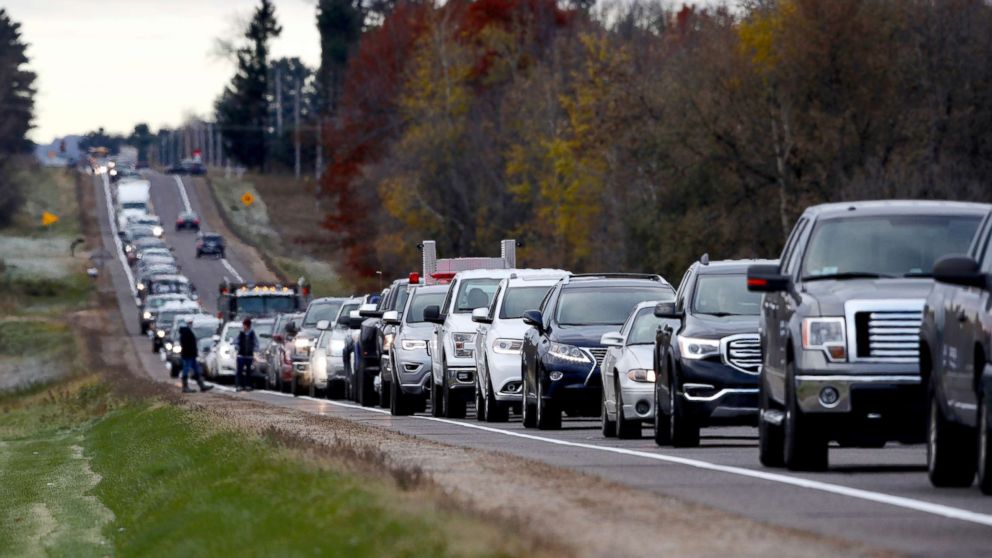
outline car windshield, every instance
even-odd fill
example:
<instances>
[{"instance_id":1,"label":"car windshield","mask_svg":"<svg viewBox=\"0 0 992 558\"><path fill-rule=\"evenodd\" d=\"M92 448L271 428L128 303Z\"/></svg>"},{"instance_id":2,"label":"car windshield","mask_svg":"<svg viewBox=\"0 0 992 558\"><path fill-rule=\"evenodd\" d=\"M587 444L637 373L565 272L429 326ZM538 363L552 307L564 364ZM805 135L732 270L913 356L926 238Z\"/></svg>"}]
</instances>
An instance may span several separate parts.
<instances>
[{"instance_id":1,"label":"car windshield","mask_svg":"<svg viewBox=\"0 0 992 558\"><path fill-rule=\"evenodd\" d=\"M486 307L488 308L501 280L499 279L465 279L460 283L458 294L456 298L454 310L455 313L468 313L477 308Z\"/></svg>"},{"instance_id":2,"label":"car windshield","mask_svg":"<svg viewBox=\"0 0 992 558\"><path fill-rule=\"evenodd\" d=\"M188 285L185 283L177 281L156 281L151 284L150 291L153 294L159 294L184 293L188 292Z\"/></svg>"},{"instance_id":3,"label":"car windshield","mask_svg":"<svg viewBox=\"0 0 992 558\"><path fill-rule=\"evenodd\" d=\"M318 322L324 320L333 320L342 304L340 301L329 301L327 302L318 302L311 305L308 309L303 321L303 327L308 328L315 327Z\"/></svg>"},{"instance_id":4,"label":"car windshield","mask_svg":"<svg viewBox=\"0 0 992 558\"><path fill-rule=\"evenodd\" d=\"M274 321L267 321L263 322L259 321L254 321L252 327L258 337L263 338L271 338L272 333L274 325Z\"/></svg>"},{"instance_id":5,"label":"car windshield","mask_svg":"<svg viewBox=\"0 0 992 558\"><path fill-rule=\"evenodd\" d=\"M337 325L340 327L347 327L346 321L348 320L352 311L359 309L359 304L344 304L341 308L337 317L338 321Z\"/></svg>"},{"instance_id":6,"label":"car windshield","mask_svg":"<svg viewBox=\"0 0 992 558\"><path fill-rule=\"evenodd\" d=\"M156 318L156 326L160 329L167 327L171 327L173 324L176 316L183 314L187 314L196 309L184 308L180 310L168 310L160 313Z\"/></svg>"},{"instance_id":7,"label":"car windshield","mask_svg":"<svg viewBox=\"0 0 992 558\"><path fill-rule=\"evenodd\" d=\"M665 323L665 319L656 317L653 312L653 307L647 307L642 309L638 312L627 338L626 345L649 344L654 344L658 327Z\"/></svg>"},{"instance_id":8,"label":"car windshield","mask_svg":"<svg viewBox=\"0 0 992 558\"><path fill-rule=\"evenodd\" d=\"M606 325L620 325L624 323L636 305L646 301L671 301L674 297L671 288L658 287L608 287L600 288L580 287L563 290L557 306L556 322L563 326Z\"/></svg>"},{"instance_id":9,"label":"car windshield","mask_svg":"<svg viewBox=\"0 0 992 558\"><path fill-rule=\"evenodd\" d=\"M156 309L160 307L169 302L171 302L182 299L179 297L150 297L146 302L146 306L151 309Z\"/></svg>"},{"instance_id":10,"label":"car windshield","mask_svg":"<svg viewBox=\"0 0 992 558\"><path fill-rule=\"evenodd\" d=\"M441 292L425 293L415 292L413 299L410 303L409 309L405 318L406 323L421 323L425 322L424 317L424 308L434 305L438 306L442 303L446 293L442 290Z\"/></svg>"},{"instance_id":11,"label":"car windshield","mask_svg":"<svg viewBox=\"0 0 992 558\"><path fill-rule=\"evenodd\" d=\"M277 314L296 310L296 299L295 295L260 295L258 296L241 296L237 298L237 310L239 314L256 315L266 315Z\"/></svg>"},{"instance_id":12,"label":"car windshield","mask_svg":"<svg viewBox=\"0 0 992 558\"><path fill-rule=\"evenodd\" d=\"M516 319L521 318L524 312L530 310L535 310L539 308L543 300L552 286L526 287L517 287L509 288L503 298L502 306L499 315L499 319Z\"/></svg>"},{"instance_id":13,"label":"car windshield","mask_svg":"<svg viewBox=\"0 0 992 558\"><path fill-rule=\"evenodd\" d=\"M216 325L198 325L194 324L193 331L198 340L207 337L212 337L216 332Z\"/></svg>"},{"instance_id":14,"label":"car windshield","mask_svg":"<svg viewBox=\"0 0 992 558\"><path fill-rule=\"evenodd\" d=\"M825 220L817 224L808 245L802 267L803 280L838 278L927 276L931 273L935 260L946 254L966 252L979 223L979 217L967 215L901 215L897 216L875 216Z\"/></svg>"},{"instance_id":15,"label":"car windshield","mask_svg":"<svg viewBox=\"0 0 992 558\"><path fill-rule=\"evenodd\" d=\"M719 275L704 275L697 276L697 283L692 303L692 312L698 314L707 314L720 316L735 315L758 315L760 309L761 293L747 291L746 275L741 274Z\"/></svg>"}]
</instances>

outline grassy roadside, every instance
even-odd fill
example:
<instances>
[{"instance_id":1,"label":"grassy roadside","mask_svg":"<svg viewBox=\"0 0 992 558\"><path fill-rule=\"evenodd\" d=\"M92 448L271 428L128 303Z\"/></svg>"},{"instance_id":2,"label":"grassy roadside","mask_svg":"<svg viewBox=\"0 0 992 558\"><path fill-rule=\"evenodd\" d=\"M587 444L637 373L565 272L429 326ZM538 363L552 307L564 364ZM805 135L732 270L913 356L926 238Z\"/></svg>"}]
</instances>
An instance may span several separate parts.
<instances>
[{"instance_id":1,"label":"grassy roadside","mask_svg":"<svg viewBox=\"0 0 992 558\"><path fill-rule=\"evenodd\" d=\"M316 296L342 295L352 290L342 281L330 263L328 232L320 226L323 215L314 205L312 181L296 182L293 177L245 174L242 179L226 178L222 173L210 177L209 183L218 202L219 208L236 234L260 250L282 276L292 279L304 276L311 282ZM240 198L246 193L251 193L255 200L250 207L243 204Z\"/></svg>"}]
</instances>

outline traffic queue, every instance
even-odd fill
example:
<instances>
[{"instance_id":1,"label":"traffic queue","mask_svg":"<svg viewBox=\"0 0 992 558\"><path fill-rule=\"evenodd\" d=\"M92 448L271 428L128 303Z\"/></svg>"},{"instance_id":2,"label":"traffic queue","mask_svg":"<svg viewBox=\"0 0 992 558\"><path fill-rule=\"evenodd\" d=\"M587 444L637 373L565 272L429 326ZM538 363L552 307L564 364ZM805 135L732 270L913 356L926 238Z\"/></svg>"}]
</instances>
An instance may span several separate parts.
<instances>
[{"instance_id":1,"label":"traffic queue","mask_svg":"<svg viewBox=\"0 0 992 558\"><path fill-rule=\"evenodd\" d=\"M646 429L659 446L700 446L701 430L722 426L756 427L762 465L797 470L825 470L830 446L880 448L889 443L927 443L929 480L936 486L968 486L977 478L982 492L992 494L992 412L992 357L989 346L992 207L982 204L930 201L858 202L813 206L800 215L779 256L760 260L713 260L703 254L675 284L656 274L586 273L518 266L515 240L503 240L498 257L438 258L436 242L420 242L422 268L371 294L314 298L304 278L293 284L220 281L215 316L202 312L195 287L184 278L148 208L138 217L132 196L122 231L123 248L136 269L140 328L175 377L181 366L178 332L186 323L198 338L198 361L211 381L234 383L238 389L272 389L299 396L352 400L362 406L380 406L395 416L429 412L432 416L500 423L517 416L525 428L559 430L565 417L597 417L604 438L640 438ZM187 230L198 218L186 211L175 229ZM222 245L196 254L224 257ZM245 355L246 331L255 339Z\"/></svg>"}]
</instances>

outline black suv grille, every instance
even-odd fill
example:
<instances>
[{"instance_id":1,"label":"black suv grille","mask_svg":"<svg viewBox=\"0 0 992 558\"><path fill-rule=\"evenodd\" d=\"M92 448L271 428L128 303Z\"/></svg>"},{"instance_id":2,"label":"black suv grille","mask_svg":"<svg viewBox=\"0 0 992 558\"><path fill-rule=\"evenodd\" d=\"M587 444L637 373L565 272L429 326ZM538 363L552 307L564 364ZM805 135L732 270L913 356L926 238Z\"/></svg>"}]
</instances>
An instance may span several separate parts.
<instances>
[{"instance_id":1,"label":"black suv grille","mask_svg":"<svg viewBox=\"0 0 992 558\"><path fill-rule=\"evenodd\" d=\"M726 362L735 368L747 373L756 374L760 372L762 361L762 356L759 336L756 334L746 334L732 337L724 344L725 348L725 358Z\"/></svg>"}]
</instances>

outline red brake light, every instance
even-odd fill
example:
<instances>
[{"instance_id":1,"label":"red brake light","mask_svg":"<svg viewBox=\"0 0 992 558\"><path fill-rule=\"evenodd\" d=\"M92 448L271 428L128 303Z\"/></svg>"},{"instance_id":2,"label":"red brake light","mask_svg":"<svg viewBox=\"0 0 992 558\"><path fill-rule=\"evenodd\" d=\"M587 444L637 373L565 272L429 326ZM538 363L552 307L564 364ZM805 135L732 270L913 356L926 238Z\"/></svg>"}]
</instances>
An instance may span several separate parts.
<instances>
[{"instance_id":1,"label":"red brake light","mask_svg":"<svg viewBox=\"0 0 992 558\"><path fill-rule=\"evenodd\" d=\"M200 220L199 219L195 219L194 222L194 224L198 225L200 224Z\"/></svg>"}]
</instances>

